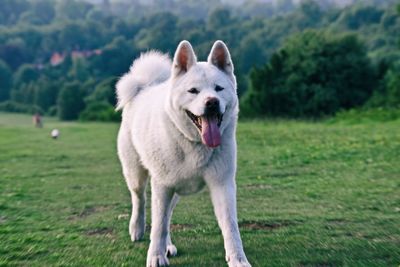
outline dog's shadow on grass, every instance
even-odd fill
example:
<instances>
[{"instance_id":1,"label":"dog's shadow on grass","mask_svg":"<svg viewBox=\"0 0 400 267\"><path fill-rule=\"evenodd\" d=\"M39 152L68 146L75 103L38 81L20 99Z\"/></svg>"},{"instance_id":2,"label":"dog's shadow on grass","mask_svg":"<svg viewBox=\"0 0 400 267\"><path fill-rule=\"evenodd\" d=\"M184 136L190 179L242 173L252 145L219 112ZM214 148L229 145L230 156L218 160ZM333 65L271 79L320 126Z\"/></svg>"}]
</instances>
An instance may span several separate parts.
<instances>
[{"instance_id":1,"label":"dog's shadow on grass","mask_svg":"<svg viewBox=\"0 0 400 267\"><path fill-rule=\"evenodd\" d=\"M170 263L172 267L182 267L203 266L216 267L222 266L226 266L225 257L222 238L221 239L221 243L217 242L218 243L211 242L207 244L200 244L196 242L187 242L186 244L179 246L179 241L177 244L178 254L173 257L169 257Z\"/></svg>"},{"instance_id":2,"label":"dog's shadow on grass","mask_svg":"<svg viewBox=\"0 0 400 267\"><path fill-rule=\"evenodd\" d=\"M209 258L205 261L205 257L198 254L196 255L192 255L195 253L196 247L194 244L193 246L187 247L184 249L180 249L180 251L178 247L178 252L177 256L171 257L169 257L170 265L170 267L183 267L204 266L213 267L213 266L217 267L221 266L225 266L226 264L224 261L224 257L213 258ZM211 255L211 250L210 248L210 253L206 253L205 255ZM214 262L212 263L209 262Z\"/></svg>"}]
</instances>

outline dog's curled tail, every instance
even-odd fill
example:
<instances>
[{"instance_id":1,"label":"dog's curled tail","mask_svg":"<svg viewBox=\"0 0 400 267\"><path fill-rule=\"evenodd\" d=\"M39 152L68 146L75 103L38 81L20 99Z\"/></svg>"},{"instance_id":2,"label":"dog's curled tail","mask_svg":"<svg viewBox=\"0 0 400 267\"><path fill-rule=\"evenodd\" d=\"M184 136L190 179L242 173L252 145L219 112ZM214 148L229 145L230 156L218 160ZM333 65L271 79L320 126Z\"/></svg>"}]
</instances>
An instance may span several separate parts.
<instances>
[{"instance_id":1,"label":"dog's curled tail","mask_svg":"<svg viewBox=\"0 0 400 267\"><path fill-rule=\"evenodd\" d=\"M116 85L116 90L118 101L116 110L120 110L138 94L142 88L158 84L163 82L169 78L171 70L171 60L167 55L156 51L151 51L143 54L135 60L130 68L129 72L123 75Z\"/></svg>"}]
</instances>

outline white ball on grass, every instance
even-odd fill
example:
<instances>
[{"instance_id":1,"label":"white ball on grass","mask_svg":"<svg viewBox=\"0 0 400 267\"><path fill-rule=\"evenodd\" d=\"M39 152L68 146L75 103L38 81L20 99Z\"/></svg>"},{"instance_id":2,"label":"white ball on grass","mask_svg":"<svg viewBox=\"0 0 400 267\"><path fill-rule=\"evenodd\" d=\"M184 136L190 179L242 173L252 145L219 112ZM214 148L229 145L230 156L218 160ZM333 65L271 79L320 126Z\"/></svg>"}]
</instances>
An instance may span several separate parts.
<instances>
[{"instance_id":1,"label":"white ball on grass","mask_svg":"<svg viewBox=\"0 0 400 267\"><path fill-rule=\"evenodd\" d=\"M58 138L60 133L58 129L53 129L51 132L51 136L53 139L57 139Z\"/></svg>"}]
</instances>

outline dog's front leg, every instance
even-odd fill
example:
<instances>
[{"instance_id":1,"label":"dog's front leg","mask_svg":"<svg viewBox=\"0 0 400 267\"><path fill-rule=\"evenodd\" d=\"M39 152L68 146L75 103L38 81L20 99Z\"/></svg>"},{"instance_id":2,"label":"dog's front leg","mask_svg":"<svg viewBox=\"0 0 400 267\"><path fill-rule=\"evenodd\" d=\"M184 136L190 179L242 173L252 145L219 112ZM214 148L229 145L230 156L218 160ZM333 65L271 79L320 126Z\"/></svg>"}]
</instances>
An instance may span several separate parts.
<instances>
[{"instance_id":1,"label":"dog's front leg","mask_svg":"<svg viewBox=\"0 0 400 267\"><path fill-rule=\"evenodd\" d=\"M226 260L228 263L229 267L251 267L246 257L244 252L237 222L236 199L236 187L233 179L224 182L218 181L213 181L209 182L209 186L211 197L218 223L223 235L226 255Z\"/></svg>"},{"instance_id":2,"label":"dog's front leg","mask_svg":"<svg viewBox=\"0 0 400 267\"><path fill-rule=\"evenodd\" d=\"M151 197L152 201L151 210L152 218L150 240L151 240L147 256L147 267L151 267L168 266L169 262L167 256L167 241L168 231L169 213L170 215L169 209L173 195L173 191L161 185L158 185L152 182L152 190Z\"/></svg>"}]
</instances>

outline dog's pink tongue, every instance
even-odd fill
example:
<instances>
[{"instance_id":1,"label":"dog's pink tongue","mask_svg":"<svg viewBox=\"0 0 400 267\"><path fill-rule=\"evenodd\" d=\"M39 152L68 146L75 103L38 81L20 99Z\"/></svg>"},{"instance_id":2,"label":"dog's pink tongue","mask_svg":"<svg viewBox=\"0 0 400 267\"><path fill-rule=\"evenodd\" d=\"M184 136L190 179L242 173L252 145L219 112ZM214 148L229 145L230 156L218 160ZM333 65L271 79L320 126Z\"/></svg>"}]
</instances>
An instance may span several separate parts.
<instances>
[{"instance_id":1,"label":"dog's pink tongue","mask_svg":"<svg viewBox=\"0 0 400 267\"><path fill-rule=\"evenodd\" d=\"M202 142L209 147L214 148L220 145L221 143L221 136L220 131L218 125L218 121L217 117L208 117L204 116L201 118L202 124L202 133L201 131Z\"/></svg>"}]
</instances>

